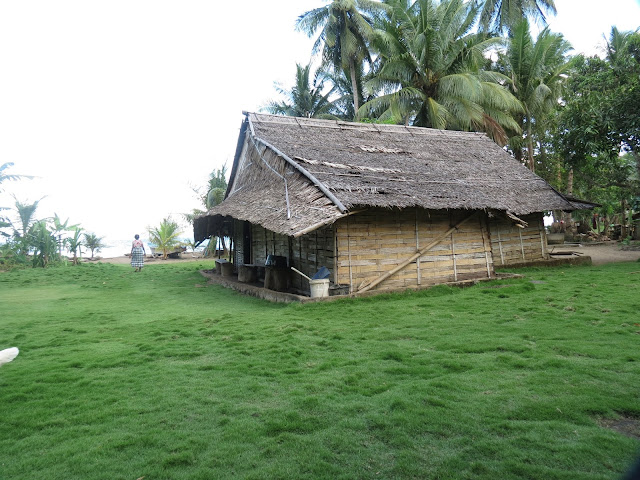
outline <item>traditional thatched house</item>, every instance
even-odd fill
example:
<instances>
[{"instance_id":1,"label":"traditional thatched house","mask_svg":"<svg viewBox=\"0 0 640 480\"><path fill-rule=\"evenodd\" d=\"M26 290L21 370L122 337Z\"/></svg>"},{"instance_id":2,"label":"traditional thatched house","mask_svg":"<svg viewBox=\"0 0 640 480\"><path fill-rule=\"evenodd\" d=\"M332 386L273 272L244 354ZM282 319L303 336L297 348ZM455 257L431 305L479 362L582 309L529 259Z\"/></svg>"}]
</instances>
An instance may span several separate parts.
<instances>
[{"instance_id":1,"label":"traditional thatched house","mask_svg":"<svg viewBox=\"0 0 640 480\"><path fill-rule=\"evenodd\" d=\"M349 292L429 285L495 276L494 266L547 259L542 212L548 210L575 210L575 206L541 179L520 164L484 134L395 126L273 116L249 113L242 125L228 189L224 202L196 220L193 232L197 242L216 234L230 236L234 240L235 264L264 264L267 255L285 256L291 266L309 275L322 266L329 267L333 284L348 286ZM308 291L308 282L300 276L291 274L291 286L300 291Z\"/></svg>"}]
</instances>

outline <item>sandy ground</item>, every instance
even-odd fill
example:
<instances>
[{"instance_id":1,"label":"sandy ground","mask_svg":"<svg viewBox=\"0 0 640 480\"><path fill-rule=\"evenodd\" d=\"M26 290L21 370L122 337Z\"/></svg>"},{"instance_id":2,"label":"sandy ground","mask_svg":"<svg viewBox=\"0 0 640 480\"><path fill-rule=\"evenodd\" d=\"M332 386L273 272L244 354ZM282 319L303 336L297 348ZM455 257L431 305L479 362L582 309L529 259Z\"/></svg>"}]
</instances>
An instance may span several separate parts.
<instances>
[{"instance_id":1,"label":"sandy ground","mask_svg":"<svg viewBox=\"0 0 640 480\"><path fill-rule=\"evenodd\" d=\"M572 252L576 255L585 256L590 256L594 265L617 262L638 261L640 258L640 250L631 251L621 250L620 246L615 242L604 242L604 243L593 245L549 245L549 251L552 255L555 252ZM179 259L171 259L163 260L160 258L145 258L145 264L167 264L202 260L203 256L199 253L184 252ZM130 264L130 258L125 256L110 258L101 258L98 260L106 263L121 264ZM212 261L214 259L206 259Z\"/></svg>"},{"instance_id":2,"label":"sandy ground","mask_svg":"<svg viewBox=\"0 0 640 480\"><path fill-rule=\"evenodd\" d=\"M599 265L609 263L638 261L640 258L640 250L622 250L617 242L604 242L600 244L591 245L587 244L559 245L549 245L548 250L553 256L553 252L572 252L577 255L584 256L591 256L593 265Z\"/></svg>"}]
</instances>

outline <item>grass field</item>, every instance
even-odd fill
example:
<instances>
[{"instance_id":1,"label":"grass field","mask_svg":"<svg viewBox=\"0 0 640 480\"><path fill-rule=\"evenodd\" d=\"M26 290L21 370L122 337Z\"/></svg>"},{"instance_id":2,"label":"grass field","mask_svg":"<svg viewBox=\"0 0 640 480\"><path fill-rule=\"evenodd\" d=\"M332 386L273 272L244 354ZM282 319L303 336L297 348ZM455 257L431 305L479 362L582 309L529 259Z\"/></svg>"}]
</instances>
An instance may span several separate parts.
<instances>
[{"instance_id":1,"label":"grass field","mask_svg":"<svg viewBox=\"0 0 640 480\"><path fill-rule=\"evenodd\" d=\"M640 265L636 263L521 271L527 278L491 282L464 289L439 287L429 290L318 304L276 305L207 285L197 270L211 265L196 262L177 265L152 265L135 274L128 266L102 264L0 273L0 349L17 345L22 351L15 361L0 367L0 479L14 479L296 479L406 479L618 479L640 450L638 423L640 416ZM616 422L629 427L627 436L611 428Z\"/></svg>"}]
</instances>

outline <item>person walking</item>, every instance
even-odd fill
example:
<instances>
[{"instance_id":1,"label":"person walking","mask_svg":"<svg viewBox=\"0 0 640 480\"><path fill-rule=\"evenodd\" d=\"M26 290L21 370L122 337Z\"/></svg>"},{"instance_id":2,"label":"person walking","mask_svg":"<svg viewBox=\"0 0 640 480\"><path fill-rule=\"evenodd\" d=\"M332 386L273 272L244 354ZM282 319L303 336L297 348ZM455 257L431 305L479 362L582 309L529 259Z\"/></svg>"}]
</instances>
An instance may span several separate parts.
<instances>
[{"instance_id":1,"label":"person walking","mask_svg":"<svg viewBox=\"0 0 640 480\"><path fill-rule=\"evenodd\" d=\"M131 256L131 265L134 269L135 272L140 272L144 264L144 257L146 253L143 242L139 239L139 235L136 234L132 243Z\"/></svg>"}]
</instances>

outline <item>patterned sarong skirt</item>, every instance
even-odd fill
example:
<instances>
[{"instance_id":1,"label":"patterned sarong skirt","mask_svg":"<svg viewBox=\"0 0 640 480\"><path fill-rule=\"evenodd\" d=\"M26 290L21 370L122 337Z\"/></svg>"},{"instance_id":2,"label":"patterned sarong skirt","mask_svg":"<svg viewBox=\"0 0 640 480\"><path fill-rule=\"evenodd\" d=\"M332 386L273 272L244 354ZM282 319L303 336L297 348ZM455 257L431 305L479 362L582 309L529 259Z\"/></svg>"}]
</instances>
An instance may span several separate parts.
<instances>
[{"instance_id":1,"label":"patterned sarong skirt","mask_svg":"<svg viewBox=\"0 0 640 480\"><path fill-rule=\"evenodd\" d=\"M131 260L131 266L135 268L142 267L144 266L144 251L142 247L134 247L132 251Z\"/></svg>"}]
</instances>

